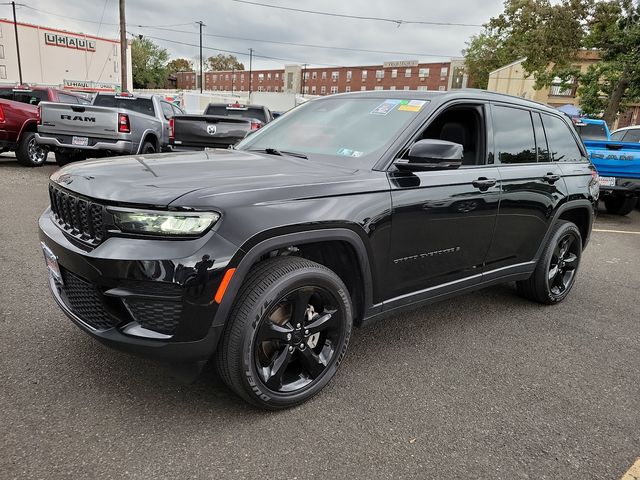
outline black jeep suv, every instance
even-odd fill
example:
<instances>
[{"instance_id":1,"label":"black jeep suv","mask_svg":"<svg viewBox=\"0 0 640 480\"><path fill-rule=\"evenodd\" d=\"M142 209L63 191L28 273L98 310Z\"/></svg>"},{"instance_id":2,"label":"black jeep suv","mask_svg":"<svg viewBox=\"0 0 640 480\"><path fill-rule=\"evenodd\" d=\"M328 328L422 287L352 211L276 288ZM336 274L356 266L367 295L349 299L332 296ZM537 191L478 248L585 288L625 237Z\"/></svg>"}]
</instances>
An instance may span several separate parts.
<instances>
[{"instance_id":1,"label":"black jeep suv","mask_svg":"<svg viewBox=\"0 0 640 480\"><path fill-rule=\"evenodd\" d=\"M571 123L551 108L524 100L480 91L466 90L444 93L396 91L347 93L310 101L244 139L235 149L128 157L71 164L52 175L49 187L51 206L39 219L40 235L50 275L51 291L60 308L82 329L108 346L172 363L200 367L213 356L222 380L238 395L257 406L274 409L288 407L309 399L331 380L346 352L352 326L496 283L515 281L521 295L549 305L564 300L573 286L583 250L588 241L598 193L597 176Z\"/></svg>"}]
</instances>

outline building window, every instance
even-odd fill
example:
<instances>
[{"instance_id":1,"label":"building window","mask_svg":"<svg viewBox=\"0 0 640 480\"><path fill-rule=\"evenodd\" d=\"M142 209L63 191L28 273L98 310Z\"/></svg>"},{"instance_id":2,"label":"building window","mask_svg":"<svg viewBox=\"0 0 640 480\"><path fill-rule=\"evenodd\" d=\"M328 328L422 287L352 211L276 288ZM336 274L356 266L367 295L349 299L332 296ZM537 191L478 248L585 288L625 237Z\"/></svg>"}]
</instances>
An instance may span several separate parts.
<instances>
[{"instance_id":1,"label":"building window","mask_svg":"<svg viewBox=\"0 0 640 480\"><path fill-rule=\"evenodd\" d=\"M114 62L114 73L119 73L119 62L115 61ZM0 57L0 58L4 58L4 56Z\"/></svg>"},{"instance_id":2,"label":"building window","mask_svg":"<svg viewBox=\"0 0 640 480\"><path fill-rule=\"evenodd\" d=\"M229 74L225 74L225 81L228 81L229 79Z\"/></svg>"},{"instance_id":3,"label":"building window","mask_svg":"<svg viewBox=\"0 0 640 480\"><path fill-rule=\"evenodd\" d=\"M338 87L336 86L332 86L331 89L331 94L337 94L338 92Z\"/></svg>"},{"instance_id":4,"label":"building window","mask_svg":"<svg viewBox=\"0 0 640 480\"><path fill-rule=\"evenodd\" d=\"M419 71L419 78L425 78L429 77L429 72L430 74L429 68L420 68Z\"/></svg>"},{"instance_id":5,"label":"building window","mask_svg":"<svg viewBox=\"0 0 640 480\"><path fill-rule=\"evenodd\" d=\"M346 86L345 91L346 92L351 92L351 88L350 86Z\"/></svg>"},{"instance_id":6,"label":"building window","mask_svg":"<svg viewBox=\"0 0 640 480\"><path fill-rule=\"evenodd\" d=\"M412 70L411 68L407 68L406 70L405 68L405 78L410 78L412 75Z\"/></svg>"},{"instance_id":7,"label":"building window","mask_svg":"<svg viewBox=\"0 0 640 480\"><path fill-rule=\"evenodd\" d=\"M264 90L263 86L259 86L258 88L258 92L263 92Z\"/></svg>"},{"instance_id":8,"label":"building window","mask_svg":"<svg viewBox=\"0 0 640 480\"><path fill-rule=\"evenodd\" d=\"M406 90L410 90L410 87L409 86L405 86L404 85L403 90L408 91Z\"/></svg>"},{"instance_id":9,"label":"building window","mask_svg":"<svg viewBox=\"0 0 640 480\"><path fill-rule=\"evenodd\" d=\"M113 51L112 55L114 56L118 56L119 44L114 44L113 47Z\"/></svg>"},{"instance_id":10,"label":"building window","mask_svg":"<svg viewBox=\"0 0 640 480\"><path fill-rule=\"evenodd\" d=\"M448 74L448 67L442 67L441 69L440 76L442 77L446 77Z\"/></svg>"},{"instance_id":11,"label":"building window","mask_svg":"<svg viewBox=\"0 0 640 480\"><path fill-rule=\"evenodd\" d=\"M392 69L391 74L391 78L397 78L398 72L398 70L396 69Z\"/></svg>"},{"instance_id":12,"label":"building window","mask_svg":"<svg viewBox=\"0 0 640 480\"><path fill-rule=\"evenodd\" d=\"M309 92L309 88L308 86L304 86L303 88L303 92L306 94L310 93Z\"/></svg>"},{"instance_id":13,"label":"building window","mask_svg":"<svg viewBox=\"0 0 640 480\"><path fill-rule=\"evenodd\" d=\"M333 71L332 74L332 80L333 82L337 82L339 77L339 72L337 71Z\"/></svg>"},{"instance_id":14,"label":"building window","mask_svg":"<svg viewBox=\"0 0 640 480\"><path fill-rule=\"evenodd\" d=\"M376 79L383 79L384 77L384 70L376 70Z\"/></svg>"},{"instance_id":15,"label":"building window","mask_svg":"<svg viewBox=\"0 0 640 480\"><path fill-rule=\"evenodd\" d=\"M396 90L396 86L390 86L390 90Z\"/></svg>"},{"instance_id":16,"label":"building window","mask_svg":"<svg viewBox=\"0 0 640 480\"><path fill-rule=\"evenodd\" d=\"M262 82L264 79L264 74L262 73L260 74L258 74L258 78L259 82ZM227 79L228 81L228 78Z\"/></svg>"},{"instance_id":17,"label":"building window","mask_svg":"<svg viewBox=\"0 0 640 480\"><path fill-rule=\"evenodd\" d=\"M0 45L0 59L4 59L5 57L4 50L4 46L2 45Z\"/></svg>"},{"instance_id":18,"label":"building window","mask_svg":"<svg viewBox=\"0 0 640 480\"><path fill-rule=\"evenodd\" d=\"M315 79L313 80L317 79L317 71L313 71L312 74L312 79Z\"/></svg>"},{"instance_id":19,"label":"building window","mask_svg":"<svg viewBox=\"0 0 640 480\"><path fill-rule=\"evenodd\" d=\"M311 87L311 93L315 95L316 93L316 87L315 85Z\"/></svg>"},{"instance_id":20,"label":"building window","mask_svg":"<svg viewBox=\"0 0 640 480\"><path fill-rule=\"evenodd\" d=\"M271 91L271 87L269 86L267 86L266 91L269 92Z\"/></svg>"},{"instance_id":21,"label":"building window","mask_svg":"<svg viewBox=\"0 0 640 480\"><path fill-rule=\"evenodd\" d=\"M5 65L0 65L0 79L5 79L7 78L6 67Z\"/></svg>"},{"instance_id":22,"label":"building window","mask_svg":"<svg viewBox=\"0 0 640 480\"><path fill-rule=\"evenodd\" d=\"M366 91L367 87L366 89L366 86L361 86L360 90L362 91Z\"/></svg>"},{"instance_id":23,"label":"building window","mask_svg":"<svg viewBox=\"0 0 640 480\"><path fill-rule=\"evenodd\" d=\"M327 73L328 72L324 71L322 73L322 80L326 80L327 78Z\"/></svg>"},{"instance_id":24,"label":"building window","mask_svg":"<svg viewBox=\"0 0 640 480\"><path fill-rule=\"evenodd\" d=\"M241 74L241 78L240 76L241 82L244 82L245 77L244 74Z\"/></svg>"},{"instance_id":25,"label":"building window","mask_svg":"<svg viewBox=\"0 0 640 480\"><path fill-rule=\"evenodd\" d=\"M303 76L304 80L309 80L309 72L304 72L304 75Z\"/></svg>"},{"instance_id":26,"label":"building window","mask_svg":"<svg viewBox=\"0 0 640 480\"><path fill-rule=\"evenodd\" d=\"M362 78L362 81L366 81L367 79L367 74L368 74L367 70L363 70L361 74Z\"/></svg>"},{"instance_id":27,"label":"building window","mask_svg":"<svg viewBox=\"0 0 640 480\"><path fill-rule=\"evenodd\" d=\"M279 73L275 73L275 79L278 80L279 78Z\"/></svg>"},{"instance_id":28,"label":"building window","mask_svg":"<svg viewBox=\"0 0 640 480\"><path fill-rule=\"evenodd\" d=\"M424 85L420 85L422 86L418 86L418 90L420 91L424 91L428 90L428 87Z\"/></svg>"},{"instance_id":29,"label":"building window","mask_svg":"<svg viewBox=\"0 0 640 480\"><path fill-rule=\"evenodd\" d=\"M212 77L213 82L217 82L217 74L213 74Z\"/></svg>"},{"instance_id":30,"label":"building window","mask_svg":"<svg viewBox=\"0 0 640 480\"><path fill-rule=\"evenodd\" d=\"M322 94L326 94L326 88L325 86L321 86L321 88L320 93Z\"/></svg>"},{"instance_id":31,"label":"building window","mask_svg":"<svg viewBox=\"0 0 640 480\"><path fill-rule=\"evenodd\" d=\"M384 87L382 86L376 86L375 85L374 90L381 91L379 90L384 90Z\"/></svg>"},{"instance_id":32,"label":"building window","mask_svg":"<svg viewBox=\"0 0 640 480\"><path fill-rule=\"evenodd\" d=\"M346 74L346 79L347 81L351 81L352 77L352 71L347 71Z\"/></svg>"},{"instance_id":33,"label":"building window","mask_svg":"<svg viewBox=\"0 0 640 480\"><path fill-rule=\"evenodd\" d=\"M555 77L552 84L550 88L549 95L557 96L574 97L574 90L573 83L576 81L570 77L565 84L564 89L562 84L563 82L561 78Z\"/></svg>"},{"instance_id":34,"label":"building window","mask_svg":"<svg viewBox=\"0 0 640 480\"><path fill-rule=\"evenodd\" d=\"M446 91L446 87L442 85L440 86L439 86L438 90L441 91Z\"/></svg>"}]
</instances>

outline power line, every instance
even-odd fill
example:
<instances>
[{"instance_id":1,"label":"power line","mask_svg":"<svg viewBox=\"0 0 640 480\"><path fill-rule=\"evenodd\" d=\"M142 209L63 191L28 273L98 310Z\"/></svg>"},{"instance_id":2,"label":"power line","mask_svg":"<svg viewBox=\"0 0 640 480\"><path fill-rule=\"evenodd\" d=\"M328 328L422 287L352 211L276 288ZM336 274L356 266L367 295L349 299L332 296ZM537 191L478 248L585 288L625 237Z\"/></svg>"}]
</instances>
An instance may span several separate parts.
<instances>
[{"instance_id":1,"label":"power line","mask_svg":"<svg viewBox=\"0 0 640 480\"><path fill-rule=\"evenodd\" d=\"M350 19L379 21L392 23L399 27L404 24L428 25L437 26L450 26L473 27L481 27L481 24L473 24L450 22L421 21L397 19L378 17L362 16L358 15L340 14L331 12L308 10L256 2L248 0L231 0L233 2L278 9L303 13L335 17L350 18Z\"/></svg>"},{"instance_id":2,"label":"power line","mask_svg":"<svg viewBox=\"0 0 640 480\"><path fill-rule=\"evenodd\" d=\"M241 37L215 34L203 33L204 36L237 40L260 43L268 43L309 48L327 49L343 51L348 51L370 53L375 53L395 55L407 55L423 57L435 57L439 58L446 57L451 57L456 55L448 55L427 53L409 52L391 51L364 49L345 47L329 46L310 44L280 41L261 39ZM138 26L141 27L177 33L194 34L198 34L196 32L151 26Z\"/></svg>"}]
</instances>

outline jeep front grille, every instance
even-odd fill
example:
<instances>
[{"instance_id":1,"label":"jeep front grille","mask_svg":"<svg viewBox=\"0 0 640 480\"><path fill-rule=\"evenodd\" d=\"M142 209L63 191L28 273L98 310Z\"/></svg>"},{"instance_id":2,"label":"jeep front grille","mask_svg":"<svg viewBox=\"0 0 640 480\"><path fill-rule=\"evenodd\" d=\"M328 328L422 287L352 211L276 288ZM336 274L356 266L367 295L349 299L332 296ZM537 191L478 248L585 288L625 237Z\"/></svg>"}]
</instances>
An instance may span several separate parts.
<instances>
[{"instance_id":1,"label":"jeep front grille","mask_svg":"<svg viewBox=\"0 0 640 480\"><path fill-rule=\"evenodd\" d=\"M105 237L104 206L65 191L51 184L50 183L49 190L51 208L56 222L58 226L77 239L90 245L95 246L101 243Z\"/></svg>"}]
</instances>

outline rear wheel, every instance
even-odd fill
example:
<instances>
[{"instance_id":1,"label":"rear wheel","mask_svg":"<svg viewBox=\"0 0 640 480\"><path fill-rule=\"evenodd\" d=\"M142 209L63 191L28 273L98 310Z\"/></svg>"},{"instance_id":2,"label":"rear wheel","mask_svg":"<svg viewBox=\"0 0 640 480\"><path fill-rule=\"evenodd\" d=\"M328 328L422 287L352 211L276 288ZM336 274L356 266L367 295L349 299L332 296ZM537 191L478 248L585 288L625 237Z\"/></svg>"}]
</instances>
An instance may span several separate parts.
<instances>
[{"instance_id":1,"label":"rear wheel","mask_svg":"<svg viewBox=\"0 0 640 480\"><path fill-rule=\"evenodd\" d=\"M240 397L257 406L268 409L282 409L304 402L320 391L334 375L346 351L352 326L352 305L346 287L336 274L322 265L298 257L277 257L260 263L253 267L239 292L217 353L217 367L222 380Z\"/></svg>"},{"instance_id":2,"label":"rear wheel","mask_svg":"<svg viewBox=\"0 0 640 480\"><path fill-rule=\"evenodd\" d=\"M582 253L582 241L580 231L576 225L567 221L559 221L553 228L547 245L544 250L532 275L529 279L517 282L518 293L527 298L545 304L555 304L565 299L574 284Z\"/></svg>"},{"instance_id":3,"label":"rear wheel","mask_svg":"<svg viewBox=\"0 0 640 480\"><path fill-rule=\"evenodd\" d=\"M611 214L618 215L627 215L632 212L638 202L637 198L625 197L619 196L614 197L606 198L605 197L604 201L607 212Z\"/></svg>"},{"instance_id":4,"label":"rear wheel","mask_svg":"<svg viewBox=\"0 0 640 480\"><path fill-rule=\"evenodd\" d=\"M156 153L156 148L154 144L150 142L146 141L145 141L142 147L141 152L143 154L151 154Z\"/></svg>"},{"instance_id":5,"label":"rear wheel","mask_svg":"<svg viewBox=\"0 0 640 480\"><path fill-rule=\"evenodd\" d=\"M35 136L35 132L25 132L23 135L16 149L16 158L20 164L31 167L38 167L44 165L46 161L48 153L47 149L36 142Z\"/></svg>"}]
</instances>

